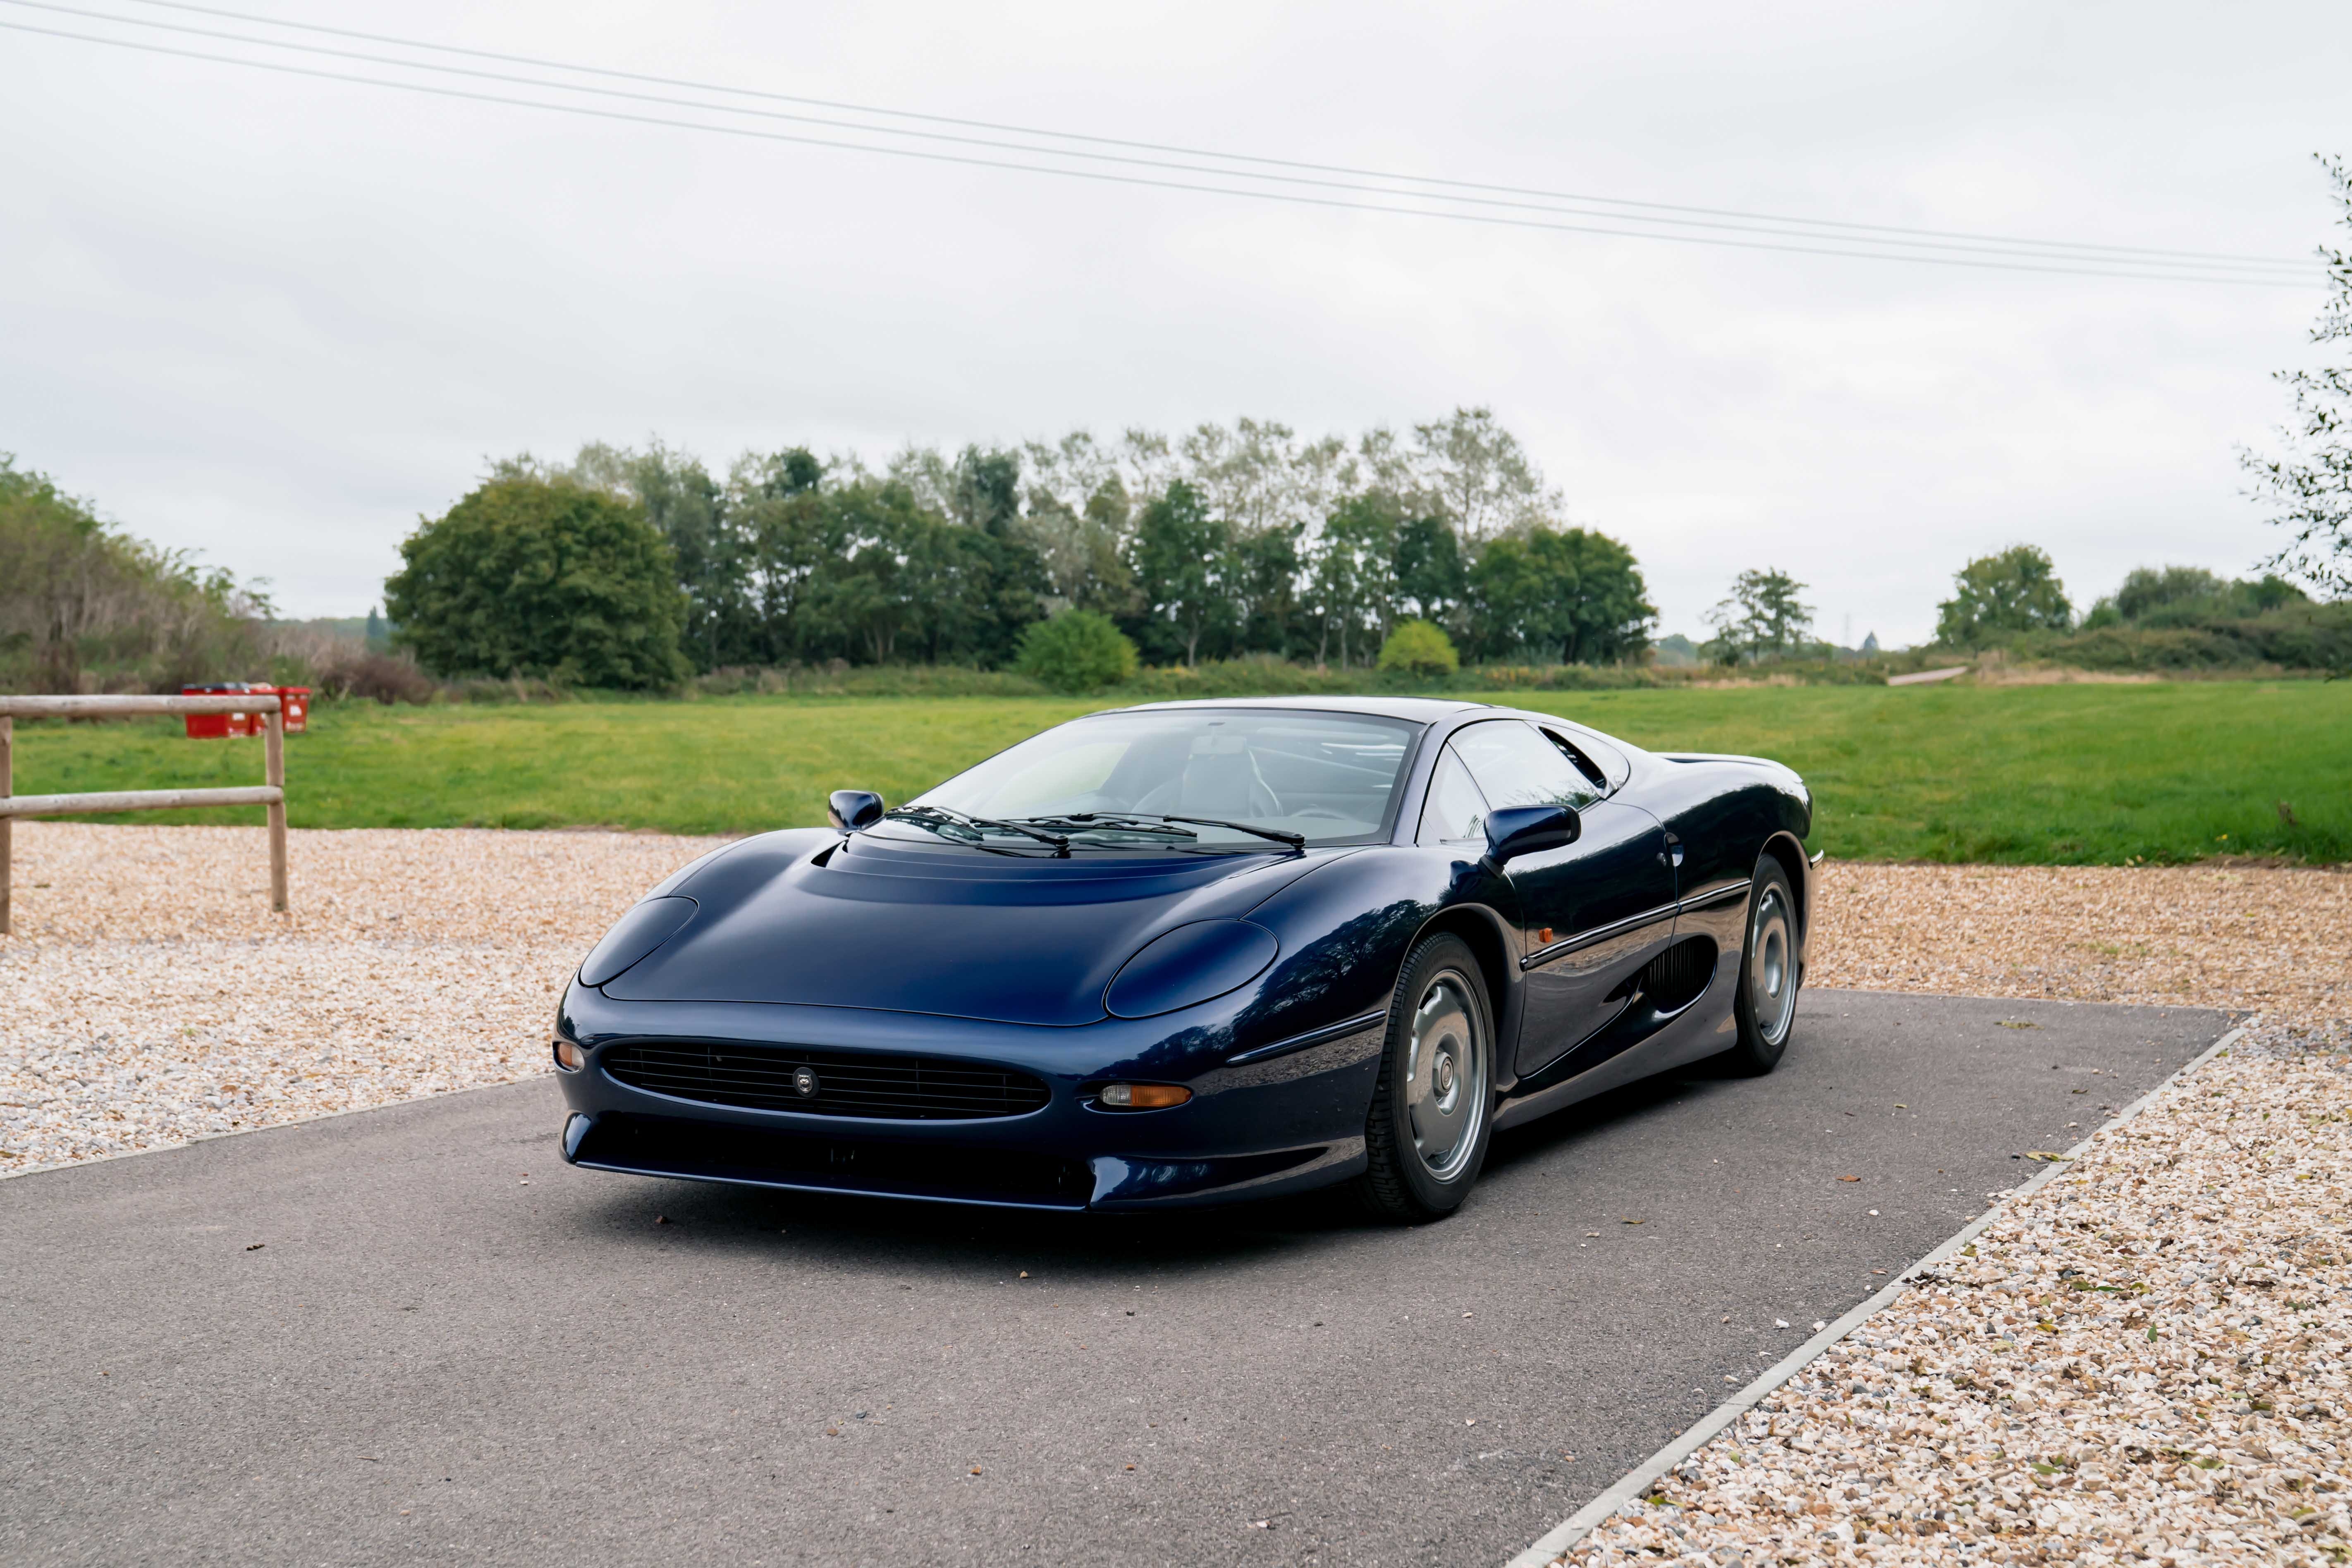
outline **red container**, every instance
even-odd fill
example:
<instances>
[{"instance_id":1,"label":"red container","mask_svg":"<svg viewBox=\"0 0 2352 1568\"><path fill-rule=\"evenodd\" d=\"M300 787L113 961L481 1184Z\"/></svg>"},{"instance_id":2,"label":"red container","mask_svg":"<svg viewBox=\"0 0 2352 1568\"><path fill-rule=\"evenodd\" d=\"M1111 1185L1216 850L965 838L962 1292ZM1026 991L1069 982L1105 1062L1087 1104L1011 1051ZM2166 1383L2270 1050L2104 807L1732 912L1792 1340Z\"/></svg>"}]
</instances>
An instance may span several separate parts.
<instances>
[{"instance_id":1,"label":"red container","mask_svg":"<svg viewBox=\"0 0 2352 1568\"><path fill-rule=\"evenodd\" d=\"M185 731L187 738L217 738L255 735L259 728L260 715L248 712L184 714ZM219 695L246 693L257 689L247 683L215 683L202 686L183 686L182 695Z\"/></svg>"},{"instance_id":2,"label":"red container","mask_svg":"<svg viewBox=\"0 0 2352 1568\"><path fill-rule=\"evenodd\" d=\"M306 728L308 700L313 690L310 688L279 686L273 688L255 687L255 690L273 690L280 698L284 731L290 734L303 732Z\"/></svg>"},{"instance_id":3,"label":"red container","mask_svg":"<svg viewBox=\"0 0 2352 1568\"><path fill-rule=\"evenodd\" d=\"M287 733L301 733L306 728L308 700L313 689L302 687L281 687L260 683L218 683L182 688L182 695L219 695L235 694L276 695L279 700ZM263 733L267 726L266 714L258 711L184 715L185 732L188 738L250 737Z\"/></svg>"}]
</instances>

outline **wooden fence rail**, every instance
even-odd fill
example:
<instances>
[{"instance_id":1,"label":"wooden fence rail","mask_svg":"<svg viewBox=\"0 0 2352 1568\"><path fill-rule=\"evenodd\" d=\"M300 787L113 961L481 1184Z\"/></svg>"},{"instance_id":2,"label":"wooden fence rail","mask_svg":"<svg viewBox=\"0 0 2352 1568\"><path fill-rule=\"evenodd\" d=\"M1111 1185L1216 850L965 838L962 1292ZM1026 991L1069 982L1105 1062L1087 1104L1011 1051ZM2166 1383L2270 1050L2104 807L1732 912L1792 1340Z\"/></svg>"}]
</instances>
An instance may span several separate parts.
<instances>
[{"instance_id":1,"label":"wooden fence rail","mask_svg":"<svg viewBox=\"0 0 2352 1568\"><path fill-rule=\"evenodd\" d=\"M289 908L287 832L284 799L284 732L280 700L275 695L252 693L175 696L0 696L0 936L11 933L12 824L18 817L203 806L266 805L271 861L272 910L282 912ZM265 715L265 784L243 787L103 792L19 796L13 792L13 732L15 717L83 717L257 712Z\"/></svg>"}]
</instances>

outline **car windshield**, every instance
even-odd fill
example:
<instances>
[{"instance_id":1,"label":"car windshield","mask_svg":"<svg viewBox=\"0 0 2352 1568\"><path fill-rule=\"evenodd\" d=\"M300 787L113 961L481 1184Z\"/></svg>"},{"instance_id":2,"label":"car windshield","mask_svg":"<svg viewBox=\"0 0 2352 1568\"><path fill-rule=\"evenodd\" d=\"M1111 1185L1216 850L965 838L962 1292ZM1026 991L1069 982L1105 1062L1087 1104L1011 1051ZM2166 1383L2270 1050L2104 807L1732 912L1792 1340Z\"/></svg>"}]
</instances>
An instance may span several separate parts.
<instances>
[{"instance_id":1,"label":"car windshield","mask_svg":"<svg viewBox=\"0 0 2352 1568\"><path fill-rule=\"evenodd\" d=\"M1160 848L1228 853L1366 841L1383 831L1417 725L1385 718L1318 711L1183 709L1112 713L1075 721L1030 739L939 786L889 816L891 836L920 835L1022 851L1053 853L1052 837L1077 848Z\"/></svg>"}]
</instances>

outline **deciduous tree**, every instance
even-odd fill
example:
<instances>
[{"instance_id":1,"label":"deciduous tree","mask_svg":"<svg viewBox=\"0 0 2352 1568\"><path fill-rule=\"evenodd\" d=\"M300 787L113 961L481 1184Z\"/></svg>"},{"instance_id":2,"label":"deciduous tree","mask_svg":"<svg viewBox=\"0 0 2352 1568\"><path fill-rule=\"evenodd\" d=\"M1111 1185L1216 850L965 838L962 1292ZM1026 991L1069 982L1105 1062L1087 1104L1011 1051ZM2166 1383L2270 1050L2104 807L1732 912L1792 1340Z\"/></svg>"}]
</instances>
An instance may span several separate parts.
<instances>
[{"instance_id":1,"label":"deciduous tree","mask_svg":"<svg viewBox=\"0 0 2352 1568\"><path fill-rule=\"evenodd\" d=\"M1133 548L1132 568L1147 621L1164 631L1182 651L1186 666L1196 665L1202 637L1231 624L1234 607L1225 579L1231 529L1224 520L1210 516L1197 489L1179 479L1141 510Z\"/></svg>"},{"instance_id":2,"label":"deciduous tree","mask_svg":"<svg viewBox=\"0 0 2352 1568\"><path fill-rule=\"evenodd\" d=\"M687 607L670 546L634 504L571 480L513 476L483 483L440 519L425 521L401 546L404 566L385 582L385 611L398 627L394 644L414 648L425 668L442 676L531 676L593 687L639 689L669 685L691 671L678 643Z\"/></svg>"},{"instance_id":3,"label":"deciduous tree","mask_svg":"<svg viewBox=\"0 0 2352 1568\"><path fill-rule=\"evenodd\" d=\"M1971 560L1956 574L1954 597L1940 603L1937 641L1951 647L1979 647L2002 637L2034 631L2065 631L2073 626L2074 611L2048 554L2038 547L2021 543L1997 554Z\"/></svg>"},{"instance_id":4,"label":"deciduous tree","mask_svg":"<svg viewBox=\"0 0 2352 1568\"><path fill-rule=\"evenodd\" d=\"M2241 461L2256 480L2256 495L2276 508L2273 521L2290 534L2289 542L2264 563L2306 580L2333 597L2352 595L2352 364L2339 363L2316 369L2280 373L2277 378L2294 394L2295 425L2280 432L2285 454L2273 458L2242 451ZM2329 280L2329 295L2309 336L2316 344L2352 342L2352 250L2320 247ZM2323 158L2341 224L2352 229L2352 166L2341 158Z\"/></svg>"},{"instance_id":5,"label":"deciduous tree","mask_svg":"<svg viewBox=\"0 0 2352 1568\"><path fill-rule=\"evenodd\" d=\"M1814 610L1799 597L1806 586L1778 568L1743 570L1736 578L1729 595L1706 615L1717 635L1701 650L1718 662L1732 663L1793 655L1808 645Z\"/></svg>"}]
</instances>

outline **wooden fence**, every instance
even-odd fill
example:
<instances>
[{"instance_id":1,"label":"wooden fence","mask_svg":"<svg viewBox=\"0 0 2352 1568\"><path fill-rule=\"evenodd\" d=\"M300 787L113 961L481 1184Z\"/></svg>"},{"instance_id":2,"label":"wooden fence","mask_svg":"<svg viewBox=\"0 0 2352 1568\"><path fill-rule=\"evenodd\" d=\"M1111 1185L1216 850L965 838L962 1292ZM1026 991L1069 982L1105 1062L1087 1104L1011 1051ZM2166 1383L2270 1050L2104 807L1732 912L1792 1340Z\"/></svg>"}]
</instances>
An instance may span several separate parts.
<instances>
[{"instance_id":1,"label":"wooden fence","mask_svg":"<svg viewBox=\"0 0 2352 1568\"><path fill-rule=\"evenodd\" d=\"M281 912L289 908L283 718L278 696L255 693L191 696L0 696L0 936L11 932L12 822L18 817L226 805L266 805L271 865L272 909ZM257 713L265 716L265 784L259 786L200 789L172 789L28 795L13 794L13 729L16 716L110 717L145 714Z\"/></svg>"}]
</instances>

